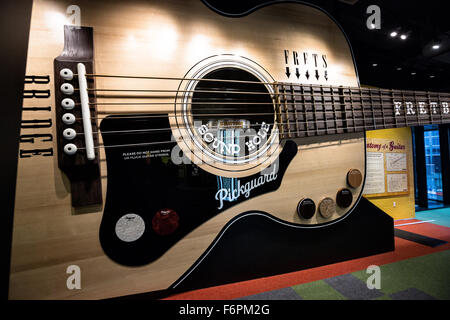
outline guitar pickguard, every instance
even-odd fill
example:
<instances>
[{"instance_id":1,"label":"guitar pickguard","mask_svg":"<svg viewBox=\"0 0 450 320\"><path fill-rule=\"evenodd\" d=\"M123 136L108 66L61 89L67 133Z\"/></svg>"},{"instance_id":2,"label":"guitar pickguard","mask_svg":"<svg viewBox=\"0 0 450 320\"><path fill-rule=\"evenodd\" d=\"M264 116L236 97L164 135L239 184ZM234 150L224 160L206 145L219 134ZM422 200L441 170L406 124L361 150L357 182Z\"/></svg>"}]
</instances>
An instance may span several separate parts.
<instances>
[{"instance_id":1,"label":"guitar pickguard","mask_svg":"<svg viewBox=\"0 0 450 320\"><path fill-rule=\"evenodd\" d=\"M108 179L105 207L100 229L100 240L105 253L113 260L124 265L135 266L149 263L157 259L176 243L201 224L225 210L250 198L278 189L288 165L297 153L297 145L292 141L287 141L277 160L259 174L255 174L242 178L228 178L216 176L201 169L180 156L175 141L171 141L171 132L167 115L153 115L147 115L124 117L109 116L103 120L100 126L105 147L107 165Z\"/></svg>"}]
</instances>

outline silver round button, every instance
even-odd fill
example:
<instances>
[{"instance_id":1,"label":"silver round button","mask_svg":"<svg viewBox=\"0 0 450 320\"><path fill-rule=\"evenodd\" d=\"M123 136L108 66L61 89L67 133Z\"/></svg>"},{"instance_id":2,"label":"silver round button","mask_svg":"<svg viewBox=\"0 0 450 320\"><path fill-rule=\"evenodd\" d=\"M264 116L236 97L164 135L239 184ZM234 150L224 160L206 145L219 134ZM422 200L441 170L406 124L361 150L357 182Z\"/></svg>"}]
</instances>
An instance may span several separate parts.
<instances>
[{"instance_id":1,"label":"silver round button","mask_svg":"<svg viewBox=\"0 0 450 320\"><path fill-rule=\"evenodd\" d=\"M117 237L121 240L125 242L132 242L138 240L143 234L145 230L145 223L141 216L133 213L128 213L120 218L116 223L115 230Z\"/></svg>"}]
</instances>

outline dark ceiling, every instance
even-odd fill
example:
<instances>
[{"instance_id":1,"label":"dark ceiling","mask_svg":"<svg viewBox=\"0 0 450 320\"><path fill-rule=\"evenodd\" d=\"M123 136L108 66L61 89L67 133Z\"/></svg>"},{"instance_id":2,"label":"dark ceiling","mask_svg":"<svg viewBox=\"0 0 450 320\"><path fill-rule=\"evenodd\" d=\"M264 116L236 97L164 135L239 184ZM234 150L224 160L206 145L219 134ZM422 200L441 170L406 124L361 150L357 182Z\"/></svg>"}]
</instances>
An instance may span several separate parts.
<instances>
[{"instance_id":1,"label":"dark ceiling","mask_svg":"<svg viewBox=\"0 0 450 320\"><path fill-rule=\"evenodd\" d=\"M347 35L353 48L361 84L389 88L442 91L450 92L450 21L448 7L450 1L446 1L366 0L309 0L304 2L313 4L322 8L337 20ZM232 14L240 14L270 1L264 0L246 0L236 1L204 0L210 5L222 11ZM379 5L381 16L381 28L369 30L366 25L366 20L371 15L365 12L370 5ZM440 48L435 50L430 47L435 41L440 41ZM395 30L399 34L393 39L389 34ZM408 35L404 41L399 38L402 33Z\"/></svg>"}]
</instances>

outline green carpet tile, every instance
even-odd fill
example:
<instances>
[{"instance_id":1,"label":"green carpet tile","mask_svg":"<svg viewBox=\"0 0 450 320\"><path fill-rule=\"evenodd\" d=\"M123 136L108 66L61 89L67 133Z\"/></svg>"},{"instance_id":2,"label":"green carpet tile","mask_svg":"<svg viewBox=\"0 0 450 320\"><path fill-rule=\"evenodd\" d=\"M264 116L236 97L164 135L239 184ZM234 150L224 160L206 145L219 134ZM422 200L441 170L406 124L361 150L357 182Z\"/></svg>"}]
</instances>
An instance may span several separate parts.
<instances>
[{"instance_id":1,"label":"green carpet tile","mask_svg":"<svg viewBox=\"0 0 450 320\"><path fill-rule=\"evenodd\" d=\"M381 287L376 294L371 296L367 290L363 288L370 274L367 274L365 270L358 271L353 273L294 286L291 288L303 299L326 300L349 299L371 299L376 300L393 299L441 299L450 300L450 250L448 250L380 266L381 274ZM355 292L348 294L351 290L354 285ZM360 282L357 287L355 284L357 278ZM358 295L359 290L361 295Z\"/></svg>"}]
</instances>

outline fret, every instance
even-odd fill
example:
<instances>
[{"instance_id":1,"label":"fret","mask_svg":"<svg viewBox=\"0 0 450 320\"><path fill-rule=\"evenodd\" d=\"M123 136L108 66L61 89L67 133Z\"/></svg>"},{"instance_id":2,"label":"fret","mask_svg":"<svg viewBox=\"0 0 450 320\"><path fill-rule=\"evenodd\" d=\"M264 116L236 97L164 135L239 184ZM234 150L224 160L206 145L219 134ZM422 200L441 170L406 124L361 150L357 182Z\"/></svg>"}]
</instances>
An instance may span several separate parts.
<instances>
[{"instance_id":1,"label":"fret","mask_svg":"<svg viewBox=\"0 0 450 320\"><path fill-rule=\"evenodd\" d=\"M441 98L440 95L440 93L437 93L438 102L440 117L441 118L440 121L442 123L444 123L444 115Z\"/></svg>"},{"instance_id":2,"label":"fret","mask_svg":"<svg viewBox=\"0 0 450 320\"><path fill-rule=\"evenodd\" d=\"M333 117L336 130L336 133L340 133L338 128L337 117L335 102L334 92L334 88L331 86L330 85L331 98L332 103Z\"/></svg>"},{"instance_id":3,"label":"fret","mask_svg":"<svg viewBox=\"0 0 450 320\"><path fill-rule=\"evenodd\" d=\"M284 127L282 118L281 113L281 107L280 96L278 86L278 85L275 81L274 86L275 95L276 103L276 117L275 121L277 124L279 128L281 137L284 137Z\"/></svg>"},{"instance_id":4,"label":"fret","mask_svg":"<svg viewBox=\"0 0 450 320\"><path fill-rule=\"evenodd\" d=\"M433 116L432 112L433 112L431 105L431 103L430 94L428 90L426 93L428 105L428 107L430 115L430 124L434 125L433 120Z\"/></svg>"},{"instance_id":5,"label":"fret","mask_svg":"<svg viewBox=\"0 0 450 320\"><path fill-rule=\"evenodd\" d=\"M396 119L395 110L395 106L393 98L393 94L391 90L387 91L383 91L384 109L386 128L394 128L397 126Z\"/></svg>"},{"instance_id":6,"label":"fret","mask_svg":"<svg viewBox=\"0 0 450 320\"><path fill-rule=\"evenodd\" d=\"M353 94L351 89L349 89L350 96L351 112L352 122L353 128L353 132L356 132L356 125L354 109L353 102ZM345 112L346 114L346 109L344 104Z\"/></svg>"},{"instance_id":7,"label":"fret","mask_svg":"<svg viewBox=\"0 0 450 320\"><path fill-rule=\"evenodd\" d=\"M381 107L381 113L383 125L383 126L381 127L386 128L386 124L384 111L383 98L382 92L381 89L378 89L379 98Z\"/></svg>"},{"instance_id":8,"label":"fret","mask_svg":"<svg viewBox=\"0 0 450 320\"><path fill-rule=\"evenodd\" d=\"M309 126L308 121L308 112L307 107L305 101L305 91L303 86L301 86L301 92L304 115L305 120L305 124L306 136L310 136Z\"/></svg>"},{"instance_id":9,"label":"fret","mask_svg":"<svg viewBox=\"0 0 450 320\"><path fill-rule=\"evenodd\" d=\"M375 131L377 129L376 124L375 107L373 101L372 94L372 90L369 89L369 97L371 106L372 114L372 119L374 126Z\"/></svg>"},{"instance_id":10,"label":"fret","mask_svg":"<svg viewBox=\"0 0 450 320\"><path fill-rule=\"evenodd\" d=\"M414 108L416 109L417 121L417 122L419 126L421 125L420 120L420 109L418 104L417 95L416 97L416 93L414 90L413 94L414 98Z\"/></svg>"},{"instance_id":11,"label":"fret","mask_svg":"<svg viewBox=\"0 0 450 320\"><path fill-rule=\"evenodd\" d=\"M367 126L367 122L364 103L362 93L362 88L359 88L359 94L361 109L363 117L363 123L364 129L369 130L371 129Z\"/></svg>"},{"instance_id":12,"label":"fret","mask_svg":"<svg viewBox=\"0 0 450 320\"><path fill-rule=\"evenodd\" d=\"M342 117L342 124L344 131L348 133L349 131L348 118L347 120L346 107L345 100L344 91L343 87L339 87L338 90L338 96L339 100L340 110Z\"/></svg>"},{"instance_id":13,"label":"fret","mask_svg":"<svg viewBox=\"0 0 450 320\"><path fill-rule=\"evenodd\" d=\"M449 98L449 95L444 93L445 97L445 101L441 101L441 103L445 103L446 104L445 107L441 104L441 105L442 123L448 123L450 122L450 118L449 103L450 102L448 98ZM447 113L444 113L444 111L447 111Z\"/></svg>"},{"instance_id":14,"label":"fret","mask_svg":"<svg viewBox=\"0 0 450 320\"><path fill-rule=\"evenodd\" d=\"M427 101L429 101L427 92L419 91L418 91L414 93L417 101L417 106L419 125L422 125L431 124L429 113L430 115L431 113L429 109L429 104L427 104Z\"/></svg>"},{"instance_id":15,"label":"fret","mask_svg":"<svg viewBox=\"0 0 450 320\"><path fill-rule=\"evenodd\" d=\"M430 108L433 120L435 122L439 123L439 124L443 122L443 113L442 106L440 102L440 95L437 93L433 93L434 97L434 98L431 99L434 100L435 104L433 105L435 106L434 110L437 112L433 113L433 109L432 105ZM431 93L430 96L431 98Z\"/></svg>"},{"instance_id":16,"label":"fret","mask_svg":"<svg viewBox=\"0 0 450 320\"><path fill-rule=\"evenodd\" d=\"M282 85L283 95L283 101L285 113L286 122L288 133L288 137L291 138L292 138L291 130L290 125L289 113L288 109L287 102L286 94L285 85Z\"/></svg>"},{"instance_id":17,"label":"fret","mask_svg":"<svg viewBox=\"0 0 450 320\"><path fill-rule=\"evenodd\" d=\"M398 123L397 119L395 103L397 101L393 100L395 99L394 94L394 92L391 88L390 90L392 101L393 108L392 108L394 112L393 111L394 123L395 127L398 127ZM399 112L401 112L400 110Z\"/></svg>"},{"instance_id":18,"label":"fret","mask_svg":"<svg viewBox=\"0 0 450 320\"><path fill-rule=\"evenodd\" d=\"M310 85L310 89L311 91L310 93L311 97L311 101L312 105L313 113L314 124L316 132L315 135L319 135L318 126L317 117L315 101L314 97L314 93L312 85Z\"/></svg>"},{"instance_id":19,"label":"fret","mask_svg":"<svg viewBox=\"0 0 450 320\"><path fill-rule=\"evenodd\" d=\"M407 112L407 108L406 104L403 90L399 91L401 92L402 100L402 105L404 109L405 124L407 128L409 126L408 123Z\"/></svg>"},{"instance_id":20,"label":"fret","mask_svg":"<svg viewBox=\"0 0 450 320\"><path fill-rule=\"evenodd\" d=\"M450 112L448 112L449 105L448 104L449 102L446 98L444 102L440 92L438 94L439 105L441 117L441 123L450 123ZM446 111L447 111L447 113L443 113ZM445 96L448 98L448 95Z\"/></svg>"},{"instance_id":21,"label":"fret","mask_svg":"<svg viewBox=\"0 0 450 320\"><path fill-rule=\"evenodd\" d=\"M399 114L396 118L396 121L397 127L402 127L407 126L407 122L405 106L404 96L402 92L400 91L401 96L399 97L398 96L397 102L400 102L401 104L401 108L398 110ZM394 96L395 98L395 94L393 92ZM401 101L398 101L399 98ZM403 116L402 114L403 112Z\"/></svg>"},{"instance_id":22,"label":"fret","mask_svg":"<svg viewBox=\"0 0 450 320\"><path fill-rule=\"evenodd\" d=\"M296 129L296 136L299 137L301 132L300 130L298 114L297 113L296 98L295 91L292 84L290 86L290 92L292 99L294 113L294 117Z\"/></svg>"},{"instance_id":23,"label":"fret","mask_svg":"<svg viewBox=\"0 0 450 320\"><path fill-rule=\"evenodd\" d=\"M325 134L330 134L329 130L329 126L327 116L325 101L323 86L321 84L320 89L321 95L322 109L324 120L325 130Z\"/></svg>"}]
</instances>

